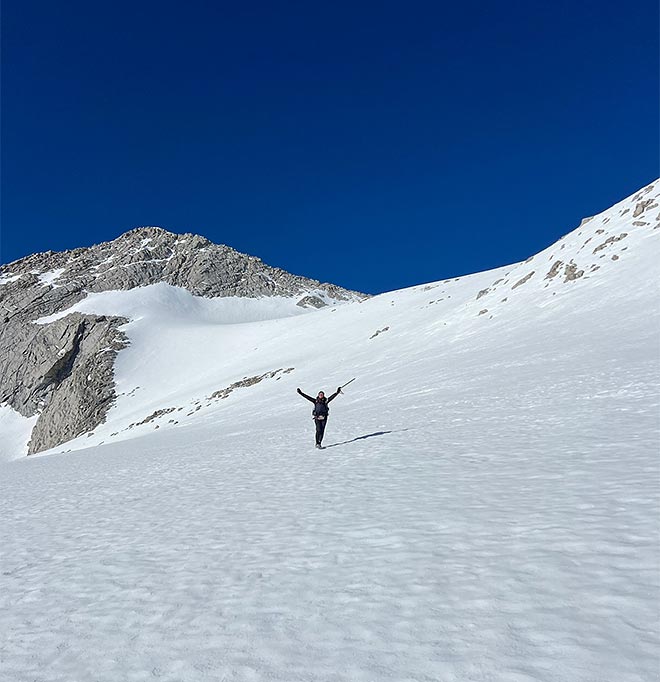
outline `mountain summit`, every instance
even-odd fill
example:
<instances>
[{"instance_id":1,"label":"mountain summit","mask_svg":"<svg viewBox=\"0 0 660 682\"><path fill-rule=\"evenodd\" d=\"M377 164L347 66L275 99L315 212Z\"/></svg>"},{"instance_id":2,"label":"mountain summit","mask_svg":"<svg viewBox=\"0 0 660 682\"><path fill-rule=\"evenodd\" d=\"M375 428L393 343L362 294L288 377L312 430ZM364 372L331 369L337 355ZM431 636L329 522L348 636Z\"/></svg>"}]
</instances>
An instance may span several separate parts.
<instances>
[{"instance_id":1,"label":"mountain summit","mask_svg":"<svg viewBox=\"0 0 660 682\"><path fill-rule=\"evenodd\" d=\"M62 290L55 295L46 297L53 305L68 304L86 292L129 289L162 282L187 289L194 295L210 297L227 296L253 297L268 296L302 297L297 302L302 306L322 307L329 302L360 300L364 295L340 287L293 275L281 269L268 266L259 258L241 253L228 246L215 244L202 236L190 234L175 234L158 227L141 227L129 231L112 241L89 247L60 252L38 253L0 267L0 282L17 283L16 288L27 289L35 285L43 291L44 286Z\"/></svg>"}]
</instances>

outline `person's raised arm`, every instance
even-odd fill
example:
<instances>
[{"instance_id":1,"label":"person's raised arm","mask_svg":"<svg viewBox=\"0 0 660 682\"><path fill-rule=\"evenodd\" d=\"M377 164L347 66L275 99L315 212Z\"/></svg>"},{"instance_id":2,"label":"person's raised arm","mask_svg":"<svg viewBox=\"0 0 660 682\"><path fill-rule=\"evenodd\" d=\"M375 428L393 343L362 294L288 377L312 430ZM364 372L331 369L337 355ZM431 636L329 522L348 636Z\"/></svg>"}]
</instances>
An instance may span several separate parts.
<instances>
[{"instance_id":1,"label":"person's raised arm","mask_svg":"<svg viewBox=\"0 0 660 682\"><path fill-rule=\"evenodd\" d=\"M341 387L339 387L336 392L329 397L328 398L327 402L329 403L331 401L341 393Z\"/></svg>"},{"instance_id":2,"label":"person's raised arm","mask_svg":"<svg viewBox=\"0 0 660 682\"><path fill-rule=\"evenodd\" d=\"M300 388L297 388L297 393L308 400L314 403L316 402L315 399L306 394L302 392Z\"/></svg>"}]
</instances>

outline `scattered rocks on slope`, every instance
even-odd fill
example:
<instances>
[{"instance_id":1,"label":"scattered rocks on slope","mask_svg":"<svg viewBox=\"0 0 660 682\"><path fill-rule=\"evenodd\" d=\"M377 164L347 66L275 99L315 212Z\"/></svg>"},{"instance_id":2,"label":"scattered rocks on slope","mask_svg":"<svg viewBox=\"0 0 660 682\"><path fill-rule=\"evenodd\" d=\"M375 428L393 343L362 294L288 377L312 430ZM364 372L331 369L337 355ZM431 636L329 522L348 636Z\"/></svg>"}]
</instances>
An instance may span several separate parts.
<instances>
[{"instance_id":1,"label":"scattered rocks on slope","mask_svg":"<svg viewBox=\"0 0 660 682\"><path fill-rule=\"evenodd\" d=\"M595 248L592 253L595 254L602 250L606 248L610 245L619 241L627 237L627 233L623 233L617 236L611 236L604 242Z\"/></svg>"},{"instance_id":2,"label":"scattered rocks on slope","mask_svg":"<svg viewBox=\"0 0 660 682\"><path fill-rule=\"evenodd\" d=\"M261 382L265 379L277 377L278 374L288 374L295 370L292 366L290 368L271 371L261 375L250 377L246 377L239 381L233 383L229 386L213 393L208 400L225 399L236 389L249 387Z\"/></svg>"},{"instance_id":3,"label":"scattered rocks on slope","mask_svg":"<svg viewBox=\"0 0 660 682\"><path fill-rule=\"evenodd\" d=\"M584 270L578 268L578 266L572 261L565 266L565 277L564 282L574 281L574 280L578 279L584 275Z\"/></svg>"},{"instance_id":4,"label":"scattered rocks on slope","mask_svg":"<svg viewBox=\"0 0 660 682\"><path fill-rule=\"evenodd\" d=\"M148 423L173 412L177 410L177 407L166 408L158 409L141 421L137 423L130 424L128 428L132 428L136 426L140 426Z\"/></svg>"},{"instance_id":5,"label":"scattered rocks on slope","mask_svg":"<svg viewBox=\"0 0 660 682\"><path fill-rule=\"evenodd\" d=\"M513 290L520 286L521 286L531 279L531 278L535 273L535 271L531 271L531 272L514 284L511 288Z\"/></svg>"},{"instance_id":6,"label":"scattered rocks on slope","mask_svg":"<svg viewBox=\"0 0 660 682\"><path fill-rule=\"evenodd\" d=\"M310 307L319 309L324 307L327 305L325 301L318 296L308 295L299 300L296 305L305 308Z\"/></svg>"},{"instance_id":7,"label":"scattered rocks on slope","mask_svg":"<svg viewBox=\"0 0 660 682\"><path fill-rule=\"evenodd\" d=\"M545 279L549 279L551 280L558 275L559 272L563 263L561 260L556 260L553 264L551 268L547 274L546 273Z\"/></svg>"},{"instance_id":8,"label":"scattered rocks on slope","mask_svg":"<svg viewBox=\"0 0 660 682\"><path fill-rule=\"evenodd\" d=\"M374 334L369 337L370 340L385 332L389 331L389 326L387 326L382 329L377 330Z\"/></svg>"},{"instance_id":9,"label":"scattered rocks on slope","mask_svg":"<svg viewBox=\"0 0 660 682\"><path fill-rule=\"evenodd\" d=\"M640 201L636 204L633 214L633 217L636 218L643 214L648 208L650 209L654 208L659 204L653 204L654 200L652 198Z\"/></svg>"}]
</instances>

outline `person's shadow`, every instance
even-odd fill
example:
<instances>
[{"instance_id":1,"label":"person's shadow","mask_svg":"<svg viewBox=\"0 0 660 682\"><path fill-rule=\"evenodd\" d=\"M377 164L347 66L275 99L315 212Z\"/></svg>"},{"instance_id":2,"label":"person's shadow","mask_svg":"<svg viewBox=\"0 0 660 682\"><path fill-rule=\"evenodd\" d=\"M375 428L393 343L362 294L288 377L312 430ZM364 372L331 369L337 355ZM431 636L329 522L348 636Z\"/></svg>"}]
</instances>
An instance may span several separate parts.
<instances>
[{"instance_id":1,"label":"person's shadow","mask_svg":"<svg viewBox=\"0 0 660 682\"><path fill-rule=\"evenodd\" d=\"M376 432L369 434L364 435L342 442L336 443L326 446L326 448L329 448L343 445L370 438L384 435L389 434L396 431L388 430L390 431L382 431ZM402 429L403 432L409 429Z\"/></svg>"}]
</instances>

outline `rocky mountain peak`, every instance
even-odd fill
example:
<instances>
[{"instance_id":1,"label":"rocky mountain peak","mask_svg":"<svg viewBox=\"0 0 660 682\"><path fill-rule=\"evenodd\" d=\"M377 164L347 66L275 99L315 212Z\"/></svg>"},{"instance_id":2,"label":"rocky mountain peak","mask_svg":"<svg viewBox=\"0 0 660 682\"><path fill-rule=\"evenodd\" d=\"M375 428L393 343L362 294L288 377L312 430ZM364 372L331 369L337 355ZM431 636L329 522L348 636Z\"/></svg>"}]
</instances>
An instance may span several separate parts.
<instances>
[{"instance_id":1,"label":"rocky mountain peak","mask_svg":"<svg viewBox=\"0 0 660 682\"><path fill-rule=\"evenodd\" d=\"M301 301L316 295L316 308L328 301L360 300L364 295L332 285L293 275L279 268L270 267L256 257L241 253L225 245L215 244L200 235L172 233L159 227L151 226L132 229L114 240L89 247L60 252L38 253L0 267L1 295L38 286L41 302L53 304L39 311L41 316L57 312L58 297L67 307L75 296L90 292L127 289L163 282L189 290L193 294L207 297L230 296L250 297L275 296L299 297ZM43 287L67 290L66 297L43 295Z\"/></svg>"},{"instance_id":2,"label":"rocky mountain peak","mask_svg":"<svg viewBox=\"0 0 660 682\"><path fill-rule=\"evenodd\" d=\"M172 232L158 226L146 226L134 228L124 233L115 239L100 245L112 250L118 250L131 247L139 250L146 249L152 249L164 246L174 249L195 249L213 246L212 242L203 236L189 233L180 234Z\"/></svg>"}]
</instances>

